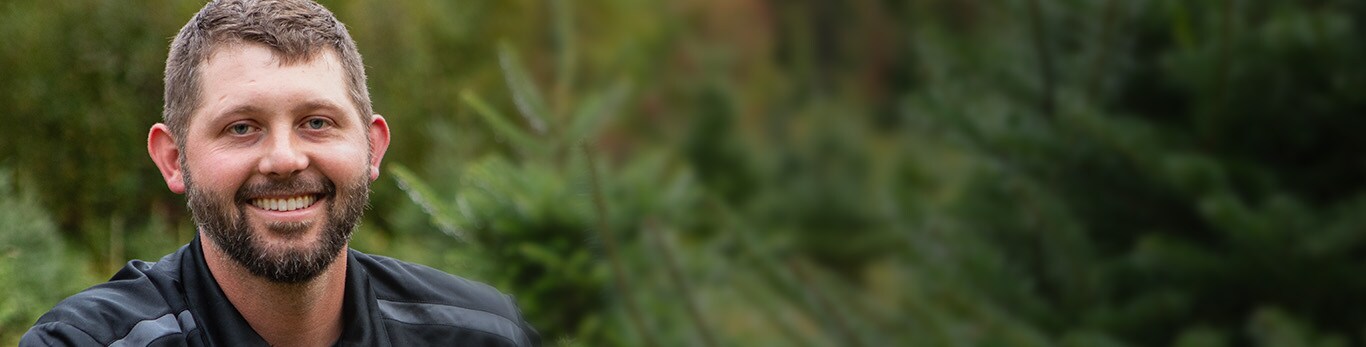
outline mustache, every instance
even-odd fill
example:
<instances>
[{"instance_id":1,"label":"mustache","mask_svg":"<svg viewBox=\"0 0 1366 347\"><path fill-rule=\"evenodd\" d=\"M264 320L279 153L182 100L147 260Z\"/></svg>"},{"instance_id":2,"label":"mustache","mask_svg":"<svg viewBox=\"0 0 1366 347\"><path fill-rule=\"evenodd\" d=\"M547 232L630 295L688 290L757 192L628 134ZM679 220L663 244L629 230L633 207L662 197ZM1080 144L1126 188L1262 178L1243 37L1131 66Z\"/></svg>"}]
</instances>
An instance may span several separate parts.
<instances>
[{"instance_id":1,"label":"mustache","mask_svg":"<svg viewBox=\"0 0 1366 347\"><path fill-rule=\"evenodd\" d=\"M235 200L239 202L245 202L251 199L266 196L284 196L310 194L321 194L325 196L333 196L336 192L336 185L330 180L324 177L316 177L296 176L286 180L267 180L263 182L246 184L239 188L235 195Z\"/></svg>"}]
</instances>

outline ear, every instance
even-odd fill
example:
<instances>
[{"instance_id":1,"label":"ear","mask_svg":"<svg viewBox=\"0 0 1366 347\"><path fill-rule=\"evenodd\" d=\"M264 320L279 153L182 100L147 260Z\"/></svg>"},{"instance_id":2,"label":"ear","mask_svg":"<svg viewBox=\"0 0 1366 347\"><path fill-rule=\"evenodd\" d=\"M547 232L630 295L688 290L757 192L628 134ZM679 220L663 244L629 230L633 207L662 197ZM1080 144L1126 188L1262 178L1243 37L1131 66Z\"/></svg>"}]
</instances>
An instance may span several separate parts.
<instances>
[{"instance_id":1,"label":"ear","mask_svg":"<svg viewBox=\"0 0 1366 347\"><path fill-rule=\"evenodd\" d=\"M186 189L183 178L183 169L179 160L180 150L166 125L158 122L152 127L148 136L148 153L160 171L169 189L174 193L183 194Z\"/></svg>"},{"instance_id":2,"label":"ear","mask_svg":"<svg viewBox=\"0 0 1366 347\"><path fill-rule=\"evenodd\" d=\"M368 132L371 156L370 165L370 176L371 181L378 179L380 164L386 152L390 142L390 135L389 128L386 121L381 115L376 114L372 116L372 120L368 128Z\"/></svg>"}]
</instances>

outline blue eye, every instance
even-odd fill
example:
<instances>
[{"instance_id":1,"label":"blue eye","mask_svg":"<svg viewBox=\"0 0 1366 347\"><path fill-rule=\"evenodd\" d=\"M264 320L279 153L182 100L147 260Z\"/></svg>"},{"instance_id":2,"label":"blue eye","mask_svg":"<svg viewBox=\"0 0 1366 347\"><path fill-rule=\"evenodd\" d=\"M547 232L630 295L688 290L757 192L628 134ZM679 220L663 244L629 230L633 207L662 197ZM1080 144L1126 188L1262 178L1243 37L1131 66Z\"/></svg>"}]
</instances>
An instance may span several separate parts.
<instances>
[{"instance_id":1,"label":"blue eye","mask_svg":"<svg viewBox=\"0 0 1366 347\"><path fill-rule=\"evenodd\" d=\"M318 130L323 128L327 126L328 124L326 120L319 118L314 118L307 121L306 125L311 129Z\"/></svg>"},{"instance_id":2,"label":"blue eye","mask_svg":"<svg viewBox=\"0 0 1366 347\"><path fill-rule=\"evenodd\" d=\"M229 130L230 132L237 135L243 135L247 134L251 131L251 127L249 125L240 123L229 126Z\"/></svg>"}]
</instances>

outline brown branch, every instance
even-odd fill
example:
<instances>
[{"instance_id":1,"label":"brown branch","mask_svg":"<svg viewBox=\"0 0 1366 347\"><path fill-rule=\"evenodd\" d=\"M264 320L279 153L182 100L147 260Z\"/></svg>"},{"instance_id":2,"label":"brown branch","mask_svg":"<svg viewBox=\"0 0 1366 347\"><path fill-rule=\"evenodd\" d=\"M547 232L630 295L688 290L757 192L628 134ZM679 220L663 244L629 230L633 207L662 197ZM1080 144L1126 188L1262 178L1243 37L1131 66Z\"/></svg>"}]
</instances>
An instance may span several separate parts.
<instances>
[{"instance_id":1,"label":"brown branch","mask_svg":"<svg viewBox=\"0 0 1366 347\"><path fill-rule=\"evenodd\" d=\"M833 327L845 340L844 346L865 346L854 331L846 319L836 310L835 306L828 297L821 292L808 271L805 263L796 258L788 258L788 265L792 272L807 291L814 303L826 314L828 319L832 322Z\"/></svg>"},{"instance_id":2,"label":"brown branch","mask_svg":"<svg viewBox=\"0 0 1366 347\"><path fill-rule=\"evenodd\" d=\"M1047 117L1052 118L1055 110L1055 85L1052 58L1047 46L1047 38L1044 26L1039 0L1030 0L1028 4L1032 27L1034 41L1042 84L1042 98L1040 104L1041 112Z\"/></svg>"},{"instance_id":3,"label":"brown branch","mask_svg":"<svg viewBox=\"0 0 1366 347\"><path fill-rule=\"evenodd\" d=\"M1101 85L1100 81L1103 74L1104 68L1108 65L1109 49L1115 47L1112 43L1119 10L1119 0L1107 0L1105 6L1104 13L1101 19L1101 30L1097 45L1098 50L1091 65L1090 75L1088 79L1086 91L1092 93L1099 93Z\"/></svg>"},{"instance_id":4,"label":"brown branch","mask_svg":"<svg viewBox=\"0 0 1366 347\"><path fill-rule=\"evenodd\" d=\"M699 308L696 302L694 293L676 261L672 250L664 238L663 234L657 230L656 224L652 219L646 222L646 230L654 240L669 276L684 300L684 304L689 317L696 328L705 346L717 346L716 340L703 319Z\"/></svg>"},{"instance_id":5,"label":"brown branch","mask_svg":"<svg viewBox=\"0 0 1366 347\"><path fill-rule=\"evenodd\" d=\"M1233 4L1232 0L1224 0L1222 3L1222 16L1220 26L1219 57L1220 62L1216 78L1218 107L1221 112L1224 108L1228 95L1228 81L1230 73L1232 54L1231 46L1233 26Z\"/></svg>"},{"instance_id":6,"label":"brown branch","mask_svg":"<svg viewBox=\"0 0 1366 347\"><path fill-rule=\"evenodd\" d=\"M659 346L658 342L648 330L643 315L633 299L629 285L625 278L626 274L624 266L619 253L614 235L609 230L607 207L601 185L595 159L591 149L587 143L582 143L581 147L587 161L592 189L592 195L596 210L599 226L598 230L614 274L614 282L617 290L622 297L625 308L633 326L644 341L646 346Z\"/></svg>"}]
</instances>

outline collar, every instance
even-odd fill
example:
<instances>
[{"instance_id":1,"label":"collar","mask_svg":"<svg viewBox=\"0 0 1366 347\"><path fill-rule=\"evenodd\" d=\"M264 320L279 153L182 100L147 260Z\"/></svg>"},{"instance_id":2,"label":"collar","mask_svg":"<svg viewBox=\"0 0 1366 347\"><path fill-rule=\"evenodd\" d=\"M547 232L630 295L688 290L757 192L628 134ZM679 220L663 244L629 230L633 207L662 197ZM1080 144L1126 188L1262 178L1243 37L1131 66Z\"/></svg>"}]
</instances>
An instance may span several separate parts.
<instances>
[{"instance_id":1,"label":"collar","mask_svg":"<svg viewBox=\"0 0 1366 347\"><path fill-rule=\"evenodd\" d=\"M197 235L187 248L181 262L181 275L186 293L186 304L192 312L208 345L229 346L263 346L268 344L250 326L228 300L208 268L203 255L201 238ZM389 339L378 314L377 300L369 281L369 276L356 259L359 254L356 250L347 249L347 270L342 312L343 331L335 345L342 346L364 345L369 346L388 346Z\"/></svg>"}]
</instances>

